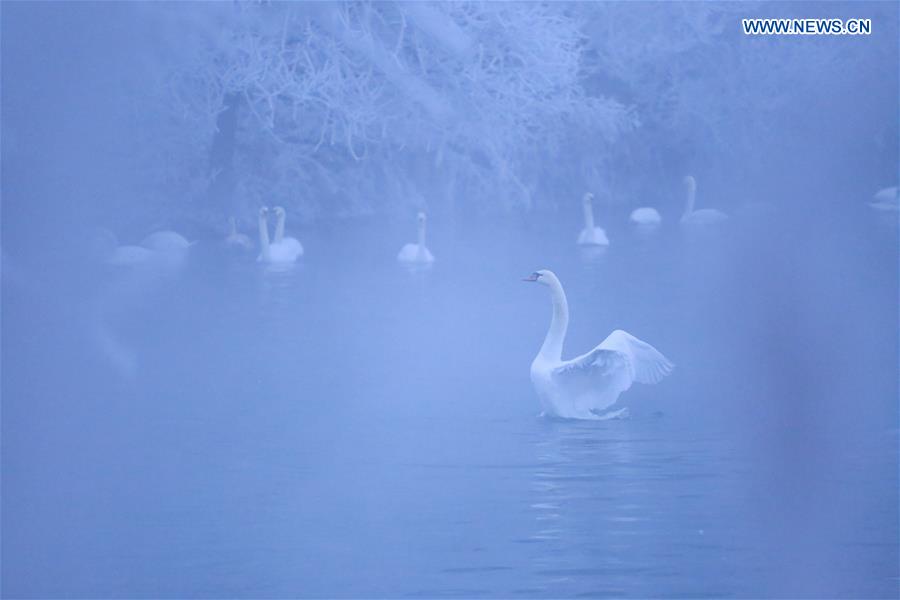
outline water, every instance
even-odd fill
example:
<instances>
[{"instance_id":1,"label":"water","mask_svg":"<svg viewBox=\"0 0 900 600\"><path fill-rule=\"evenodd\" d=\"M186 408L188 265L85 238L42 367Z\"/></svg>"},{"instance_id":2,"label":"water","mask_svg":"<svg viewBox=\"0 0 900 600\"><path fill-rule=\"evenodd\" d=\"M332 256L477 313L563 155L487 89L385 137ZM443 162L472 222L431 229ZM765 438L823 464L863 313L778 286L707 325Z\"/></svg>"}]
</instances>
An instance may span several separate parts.
<instances>
[{"instance_id":1,"label":"water","mask_svg":"<svg viewBox=\"0 0 900 600\"><path fill-rule=\"evenodd\" d=\"M897 229L858 209L839 221L778 212L772 221L735 220L726 235L697 237L678 232L671 217L658 234L643 237L624 227L608 227L612 246L597 256L581 255L573 243L578 225L541 222L541 218L472 224L434 217L429 244L438 259L433 269L412 274L395 263L394 254L414 233L406 223L358 221L295 231L307 249L306 259L289 270L275 271L202 240L180 269L109 271L58 253L35 258L11 251L3 264L3 595L20 597L474 597L660 597L799 596L896 597L898 586ZM546 289L518 281L537 268L554 269L566 287L572 316L565 357L586 351L618 327L652 343L678 365L674 374L656 386L635 385L626 395L632 418L603 423L543 420L527 374L550 317Z\"/></svg>"}]
</instances>

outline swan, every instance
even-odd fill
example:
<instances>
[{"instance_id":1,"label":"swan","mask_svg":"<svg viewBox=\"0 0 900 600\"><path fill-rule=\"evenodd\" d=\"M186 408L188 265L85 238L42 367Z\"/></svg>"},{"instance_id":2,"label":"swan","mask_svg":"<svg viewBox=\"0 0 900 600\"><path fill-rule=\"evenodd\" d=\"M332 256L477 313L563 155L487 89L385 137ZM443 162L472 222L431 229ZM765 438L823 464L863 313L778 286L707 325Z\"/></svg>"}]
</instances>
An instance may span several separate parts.
<instances>
[{"instance_id":1,"label":"swan","mask_svg":"<svg viewBox=\"0 0 900 600\"><path fill-rule=\"evenodd\" d=\"M236 220L233 216L229 218L230 230L228 235L226 236L225 241L226 245L232 247L249 249L253 247L252 241L248 235L237 232L236 224Z\"/></svg>"},{"instance_id":2,"label":"swan","mask_svg":"<svg viewBox=\"0 0 900 600\"><path fill-rule=\"evenodd\" d=\"M293 263L303 252L302 247L298 247L300 243L295 240L296 246L289 244L285 244L284 240L280 243L270 243L268 232L268 216L269 210L266 206L259 209L258 221L261 251L258 257L257 261L275 264L286 264Z\"/></svg>"},{"instance_id":3,"label":"swan","mask_svg":"<svg viewBox=\"0 0 900 600\"><path fill-rule=\"evenodd\" d=\"M551 270L538 270L522 281L541 283L550 289L553 309L550 326L542 346L531 366L531 379L546 414L564 418L585 419L607 419L624 415L628 409L610 411L621 393L629 389L633 382L655 384L672 371L674 366L668 359L650 345L621 330L615 330L593 350L565 362L561 357L569 319L567 301L561 282Z\"/></svg>"},{"instance_id":4,"label":"swan","mask_svg":"<svg viewBox=\"0 0 900 600\"><path fill-rule=\"evenodd\" d=\"M419 212L417 216L418 235L418 239L417 243L408 243L403 246L397 256L397 260L404 263L425 264L429 264L434 262L435 258L425 245L426 227L427 218L424 212Z\"/></svg>"},{"instance_id":5,"label":"swan","mask_svg":"<svg viewBox=\"0 0 900 600\"><path fill-rule=\"evenodd\" d=\"M151 260L154 255L152 251L141 246L129 245L119 245L117 237L113 232L103 227L96 227L88 230L86 243L88 256L99 262L115 266L127 266L145 263Z\"/></svg>"},{"instance_id":6,"label":"swan","mask_svg":"<svg viewBox=\"0 0 900 600\"><path fill-rule=\"evenodd\" d=\"M153 233L144 238L141 243L141 246L154 251L163 252L173 252L186 250L196 242L190 242L181 235L171 230L161 230Z\"/></svg>"},{"instance_id":7,"label":"swan","mask_svg":"<svg viewBox=\"0 0 900 600\"><path fill-rule=\"evenodd\" d=\"M681 218L681 224L686 225L708 226L721 223L728 219L728 215L721 211L714 209L704 209L694 210L696 191L696 182L693 176L688 175L684 177L683 181L686 188L687 196L687 200L684 214Z\"/></svg>"},{"instance_id":8,"label":"swan","mask_svg":"<svg viewBox=\"0 0 900 600\"><path fill-rule=\"evenodd\" d=\"M661 224L661 217L656 209L648 207L642 207L636 209L631 212L629 219L632 223L643 226L656 226Z\"/></svg>"},{"instance_id":9,"label":"swan","mask_svg":"<svg viewBox=\"0 0 900 600\"><path fill-rule=\"evenodd\" d=\"M291 261L304 254L303 246L296 238L284 236L286 213L285 209L277 205L273 210L277 218L274 239L271 245L274 253L282 253L287 256L294 256Z\"/></svg>"},{"instance_id":10,"label":"swan","mask_svg":"<svg viewBox=\"0 0 900 600\"><path fill-rule=\"evenodd\" d=\"M593 193L587 191L582 199L583 210L585 225L578 237L577 243L580 245L596 245L605 246L609 245L609 241L604 230L600 227L595 227L592 206Z\"/></svg>"},{"instance_id":11,"label":"swan","mask_svg":"<svg viewBox=\"0 0 900 600\"><path fill-rule=\"evenodd\" d=\"M896 211L900 210L900 196L898 196L898 186L881 189L873 196L873 201L869 203L869 206L877 210L884 211Z\"/></svg>"}]
</instances>

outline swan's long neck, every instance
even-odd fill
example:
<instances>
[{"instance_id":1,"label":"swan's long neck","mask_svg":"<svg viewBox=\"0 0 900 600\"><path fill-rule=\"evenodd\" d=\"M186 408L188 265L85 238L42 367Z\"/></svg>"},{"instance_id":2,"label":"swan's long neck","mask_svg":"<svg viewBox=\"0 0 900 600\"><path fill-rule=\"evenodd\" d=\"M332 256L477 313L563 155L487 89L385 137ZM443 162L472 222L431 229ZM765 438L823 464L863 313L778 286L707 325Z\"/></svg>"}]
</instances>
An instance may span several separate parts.
<instances>
[{"instance_id":1,"label":"swan's long neck","mask_svg":"<svg viewBox=\"0 0 900 600\"><path fill-rule=\"evenodd\" d=\"M585 198L583 201L583 210L584 214L585 228L589 230L593 230L595 226L594 223L594 218L591 199Z\"/></svg>"},{"instance_id":2,"label":"swan's long neck","mask_svg":"<svg viewBox=\"0 0 900 600\"><path fill-rule=\"evenodd\" d=\"M687 181L686 185L687 195L686 205L684 215L686 216L691 214L694 210L696 191L696 184L692 178Z\"/></svg>"},{"instance_id":3,"label":"swan's long neck","mask_svg":"<svg viewBox=\"0 0 900 600\"><path fill-rule=\"evenodd\" d=\"M418 231L417 242L420 248L425 248L426 226L425 221L420 221L418 225Z\"/></svg>"},{"instance_id":4,"label":"swan's long neck","mask_svg":"<svg viewBox=\"0 0 900 600\"><path fill-rule=\"evenodd\" d=\"M561 284L557 281L550 281L550 289L553 308L550 326L539 354L545 358L558 361L561 357L569 319L567 299Z\"/></svg>"},{"instance_id":5,"label":"swan's long neck","mask_svg":"<svg viewBox=\"0 0 900 600\"><path fill-rule=\"evenodd\" d=\"M286 216L284 212L279 212L274 237L274 242L277 243L282 241L284 236L284 232Z\"/></svg>"},{"instance_id":6,"label":"swan's long neck","mask_svg":"<svg viewBox=\"0 0 900 600\"><path fill-rule=\"evenodd\" d=\"M265 215L260 215L258 220L261 254L262 258L268 258L270 249L270 245L267 224L267 219Z\"/></svg>"}]
</instances>

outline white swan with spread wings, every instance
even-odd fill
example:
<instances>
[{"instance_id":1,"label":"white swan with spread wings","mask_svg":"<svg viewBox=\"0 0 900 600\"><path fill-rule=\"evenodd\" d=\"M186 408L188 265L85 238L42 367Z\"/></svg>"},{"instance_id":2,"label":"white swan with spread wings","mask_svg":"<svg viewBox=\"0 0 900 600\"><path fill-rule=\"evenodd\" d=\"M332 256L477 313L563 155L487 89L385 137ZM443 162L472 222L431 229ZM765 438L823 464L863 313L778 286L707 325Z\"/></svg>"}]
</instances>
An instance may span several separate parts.
<instances>
[{"instance_id":1,"label":"white swan with spread wings","mask_svg":"<svg viewBox=\"0 0 900 600\"><path fill-rule=\"evenodd\" d=\"M541 283L550 289L553 307L551 324L541 349L531 365L531 379L546 414L564 418L583 419L607 419L622 415L626 409L612 410L620 394L630 388L633 382L654 384L673 371L674 365L654 347L622 330L616 330L591 351L565 362L561 357L568 324L568 304L562 285L554 273L548 270L533 272L525 281Z\"/></svg>"}]
</instances>

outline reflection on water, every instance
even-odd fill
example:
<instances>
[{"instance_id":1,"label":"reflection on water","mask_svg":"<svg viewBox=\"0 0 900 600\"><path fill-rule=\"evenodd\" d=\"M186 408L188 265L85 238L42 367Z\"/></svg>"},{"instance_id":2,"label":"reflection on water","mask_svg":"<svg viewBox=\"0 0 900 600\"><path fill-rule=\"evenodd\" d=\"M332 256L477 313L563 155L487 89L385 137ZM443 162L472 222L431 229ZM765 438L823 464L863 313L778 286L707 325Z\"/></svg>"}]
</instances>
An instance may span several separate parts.
<instances>
[{"instance_id":1,"label":"reflection on water","mask_svg":"<svg viewBox=\"0 0 900 600\"><path fill-rule=\"evenodd\" d=\"M571 423L550 423L536 442L539 464L533 475L535 532L530 539L543 545L534 558L534 572L543 578L543 591L572 597L590 589L592 595L615 596L627 595L654 596L669 592L684 596L719 595L740 590L741 582L718 575L713 565L727 554L709 511L719 511L716 492L703 482L716 481L719 487L728 485L735 467L734 450L708 439L696 439L658 421L658 416L645 421L618 421L597 427ZM695 570L704 573L704 582L694 582L684 576L688 564L705 565Z\"/></svg>"},{"instance_id":2,"label":"reflection on water","mask_svg":"<svg viewBox=\"0 0 900 600\"><path fill-rule=\"evenodd\" d=\"M282 270L201 242L178 270L114 270L17 264L15 280L3 279L4 592L13 596L499 596L503 597L805 595L888 596L896 592L897 525L896 232L866 221L842 223L839 233L822 226L812 239L845 241L803 249L788 231L733 222L727 235L694 236L668 225L649 237L626 227L609 230L612 245L587 258L565 229L462 228L454 234L436 220L430 244L441 259L426 271L409 272L394 259L403 232L347 224L346 231L309 232L308 255ZM565 356L585 352L618 327L650 340L677 364L676 372L657 386L635 386L623 395L633 418L587 423L540 419L527 371L545 333L550 311L545 291L518 282L537 268L554 268L567 288L572 320Z\"/></svg>"}]
</instances>

